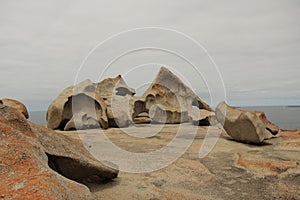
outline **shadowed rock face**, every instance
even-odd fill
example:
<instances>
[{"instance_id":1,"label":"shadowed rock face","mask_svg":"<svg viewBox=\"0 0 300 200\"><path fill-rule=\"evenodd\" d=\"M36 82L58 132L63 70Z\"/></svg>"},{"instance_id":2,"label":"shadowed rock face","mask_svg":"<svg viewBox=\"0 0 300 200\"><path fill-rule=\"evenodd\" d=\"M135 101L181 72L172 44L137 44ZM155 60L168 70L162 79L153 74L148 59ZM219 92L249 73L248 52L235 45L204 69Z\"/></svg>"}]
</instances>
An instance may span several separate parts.
<instances>
[{"instance_id":1,"label":"shadowed rock face","mask_svg":"<svg viewBox=\"0 0 300 200\"><path fill-rule=\"evenodd\" d=\"M0 100L3 105L14 108L16 109L24 115L27 120L29 117L29 115L27 109L24 104L18 101L13 99L4 98Z\"/></svg>"},{"instance_id":2,"label":"shadowed rock face","mask_svg":"<svg viewBox=\"0 0 300 200\"><path fill-rule=\"evenodd\" d=\"M64 127L63 131L64 130L86 129L89 128L97 128L101 127L106 128L108 127L108 121L106 111L106 106L100 95L94 93L88 92L70 96L68 100L64 106L63 115L63 120L60 126L61 128ZM65 124L64 123L65 121L69 121Z\"/></svg>"},{"instance_id":3,"label":"shadowed rock face","mask_svg":"<svg viewBox=\"0 0 300 200\"><path fill-rule=\"evenodd\" d=\"M260 111L252 111L240 110L233 107L229 106L224 102L218 104L216 110L216 114L217 120L221 123L228 134L235 140L247 143L260 143L264 140L269 138L277 134L280 130L280 128L268 121L264 113Z\"/></svg>"},{"instance_id":4,"label":"shadowed rock face","mask_svg":"<svg viewBox=\"0 0 300 200\"><path fill-rule=\"evenodd\" d=\"M132 104L134 105L132 117L135 118L142 112L148 112L153 122L162 123L182 123L191 121L190 115L191 115L193 105L201 109L211 111L211 108L204 102L187 86L176 76L166 68L162 67L154 81L146 91L141 98L134 99ZM151 111L151 115L149 112Z\"/></svg>"},{"instance_id":5,"label":"shadowed rock face","mask_svg":"<svg viewBox=\"0 0 300 200\"><path fill-rule=\"evenodd\" d=\"M69 87L63 90L61 93L50 105L47 112L47 127L53 129L69 130L76 129L82 129L99 127L108 128L107 110L105 102L99 94L95 93L96 85L89 80L87 80L77 84L79 85Z\"/></svg>"},{"instance_id":6,"label":"shadowed rock face","mask_svg":"<svg viewBox=\"0 0 300 200\"><path fill-rule=\"evenodd\" d=\"M118 176L118 171L105 166L93 158L83 146L79 140L73 139L40 126L28 122L22 114L12 107L1 106L0 111L0 171L1 185L0 190L1 198L8 199L20 199L24 198L41 199L92 199L89 189L85 186L76 182L95 177L102 179L112 179Z\"/></svg>"}]
</instances>

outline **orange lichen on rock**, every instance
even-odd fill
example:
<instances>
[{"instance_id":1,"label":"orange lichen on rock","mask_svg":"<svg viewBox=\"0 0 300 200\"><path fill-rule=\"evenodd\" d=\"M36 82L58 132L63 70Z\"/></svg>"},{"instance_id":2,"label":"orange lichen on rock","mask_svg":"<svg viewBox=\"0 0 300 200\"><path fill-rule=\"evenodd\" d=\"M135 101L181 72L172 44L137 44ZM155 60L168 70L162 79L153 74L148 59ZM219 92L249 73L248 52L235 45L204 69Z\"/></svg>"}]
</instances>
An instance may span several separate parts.
<instances>
[{"instance_id":1,"label":"orange lichen on rock","mask_svg":"<svg viewBox=\"0 0 300 200\"><path fill-rule=\"evenodd\" d=\"M81 178L87 178L93 175L109 179L115 178L118 172L103 165L92 157L84 148L82 145L66 136L55 133L50 130L40 126L35 125L27 121L21 113L15 109L7 106L0 106L0 178L1 182L0 187L0 199L92 199L92 195L86 186L74 181ZM72 169L62 162L65 158L68 162L67 165L71 165ZM78 177L78 170L82 172L80 177Z\"/></svg>"},{"instance_id":2,"label":"orange lichen on rock","mask_svg":"<svg viewBox=\"0 0 300 200\"><path fill-rule=\"evenodd\" d=\"M292 131L285 131L283 132L279 135L282 140L281 146L285 148L285 147L292 148L296 148L296 149L300 147L300 131L290 130Z\"/></svg>"},{"instance_id":3,"label":"orange lichen on rock","mask_svg":"<svg viewBox=\"0 0 300 200\"><path fill-rule=\"evenodd\" d=\"M17 112L11 108L5 108L0 118L1 145L0 173L1 181L0 194L0 198L9 199L61 199L69 197L88 197L90 194L88 188L73 181L70 181L49 168L47 164L47 156L42 152L41 148L35 140L35 137L27 137L33 135L31 129L27 132L18 130L17 127L16 121L22 121L24 118L21 113ZM18 128L24 131L24 126L27 130L27 124L24 120L24 125ZM12 119L5 122L5 117ZM69 189L71 184L73 189ZM70 193L70 195L65 195L66 193ZM11 126L16 126L15 129Z\"/></svg>"},{"instance_id":4,"label":"orange lichen on rock","mask_svg":"<svg viewBox=\"0 0 300 200\"><path fill-rule=\"evenodd\" d=\"M300 141L300 132L296 134L280 134L279 136L284 140L298 140L299 139Z\"/></svg>"},{"instance_id":5,"label":"orange lichen on rock","mask_svg":"<svg viewBox=\"0 0 300 200\"><path fill-rule=\"evenodd\" d=\"M279 199L299 199L300 196L299 192L300 190L300 186L298 185L291 184L282 182L279 181L279 182L269 184L267 188L267 190L271 191L271 195L270 198Z\"/></svg>"},{"instance_id":6,"label":"orange lichen on rock","mask_svg":"<svg viewBox=\"0 0 300 200\"><path fill-rule=\"evenodd\" d=\"M4 99L1 99L2 104L5 106L6 106L17 109L20 112L26 117L27 120L29 117L28 111L25 105L19 101L12 99L6 98L2 98Z\"/></svg>"},{"instance_id":7,"label":"orange lichen on rock","mask_svg":"<svg viewBox=\"0 0 300 200\"><path fill-rule=\"evenodd\" d=\"M293 147L298 148L300 148L300 142L286 142L282 144L284 145L283 146Z\"/></svg>"},{"instance_id":8,"label":"orange lichen on rock","mask_svg":"<svg viewBox=\"0 0 300 200\"><path fill-rule=\"evenodd\" d=\"M248 153L237 153L238 158L237 159L237 166L240 167L244 168L250 172L254 174L267 175L275 175L283 172L291 168L297 167L297 162L295 161L272 160L262 158L256 155L252 155Z\"/></svg>"}]
</instances>

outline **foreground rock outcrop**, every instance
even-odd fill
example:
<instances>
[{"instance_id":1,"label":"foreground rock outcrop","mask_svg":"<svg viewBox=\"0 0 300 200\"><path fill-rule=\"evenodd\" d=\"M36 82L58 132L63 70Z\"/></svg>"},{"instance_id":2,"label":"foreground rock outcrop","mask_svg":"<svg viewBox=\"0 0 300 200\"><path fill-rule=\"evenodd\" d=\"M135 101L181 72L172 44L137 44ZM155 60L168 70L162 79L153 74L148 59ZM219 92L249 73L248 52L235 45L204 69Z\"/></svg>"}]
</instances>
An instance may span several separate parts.
<instances>
[{"instance_id":1,"label":"foreground rock outcrop","mask_svg":"<svg viewBox=\"0 0 300 200\"><path fill-rule=\"evenodd\" d=\"M216 114L217 120L221 123L228 134L235 140L247 143L261 143L263 140L268 139L277 134L280 130L280 128L268 121L264 113L260 111L252 111L240 110L235 108L228 105L224 102L218 104L216 110Z\"/></svg>"},{"instance_id":2,"label":"foreground rock outcrop","mask_svg":"<svg viewBox=\"0 0 300 200\"><path fill-rule=\"evenodd\" d=\"M156 123L167 123L174 124L179 123L190 122L193 109L193 106L202 109L206 110L211 111L211 108L203 101L187 86L176 76L170 71L166 68L162 67L158 74L153 82L143 95L142 97L137 98L133 99L133 112L132 117L135 118L141 113L145 112L148 113L152 121Z\"/></svg>"},{"instance_id":3,"label":"foreground rock outcrop","mask_svg":"<svg viewBox=\"0 0 300 200\"><path fill-rule=\"evenodd\" d=\"M105 179L112 179L117 177L118 171L107 167L99 162L84 148L79 140L73 139L27 121L23 115L18 110L4 105L0 103L0 177L1 181L0 194L2 199L92 199L91 193L87 187L79 183L87 179L97 181Z\"/></svg>"},{"instance_id":4,"label":"foreground rock outcrop","mask_svg":"<svg viewBox=\"0 0 300 200\"><path fill-rule=\"evenodd\" d=\"M27 109L25 105L19 101L12 99L6 98L2 98L4 99L0 99L0 103L1 103L6 106L11 107L16 109L24 115L27 120L29 118L29 114Z\"/></svg>"}]
</instances>

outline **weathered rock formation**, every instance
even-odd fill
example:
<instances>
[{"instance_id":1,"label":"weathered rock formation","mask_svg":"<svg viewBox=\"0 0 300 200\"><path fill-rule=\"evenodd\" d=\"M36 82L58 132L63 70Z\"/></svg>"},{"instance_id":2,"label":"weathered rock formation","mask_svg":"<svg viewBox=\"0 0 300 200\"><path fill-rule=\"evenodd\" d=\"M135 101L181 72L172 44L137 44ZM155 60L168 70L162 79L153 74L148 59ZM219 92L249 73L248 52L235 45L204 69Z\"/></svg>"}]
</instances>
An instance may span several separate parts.
<instances>
[{"instance_id":1,"label":"weathered rock formation","mask_svg":"<svg viewBox=\"0 0 300 200\"><path fill-rule=\"evenodd\" d=\"M46 127L53 129L69 130L76 129L82 129L95 127L99 127L108 128L107 110L106 105L103 99L100 95L95 92L96 88L95 84L88 80L86 80L75 86L71 86L63 90L59 95L50 105L48 109L46 118L48 122Z\"/></svg>"},{"instance_id":2,"label":"weathered rock formation","mask_svg":"<svg viewBox=\"0 0 300 200\"><path fill-rule=\"evenodd\" d=\"M143 95L142 97L133 99L131 104L133 105L133 111L132 116L134 120L139 114L144 112L149 113L152 122L161 123L182 123L191 121L190 115L193 109L192 107L195 106L201 109L211 111L211 108L204 102L187 86L176 76L166 68L162 67L159 72L157 76L153 82Z\"/></svg>"},{"instance_id":3,"label":"weathered rock formation","mask_svg":"<svg viewBox=\"0 0 300 200\"><path fill-rule=\"evenodd\" d=\"M135 90L132 88L131 88L126 84L121 75L119 75L114 78L109 78L105 79L97 84L96 88L96 92L100 94L105 100L107 103L107 104L111 103L113 95L115 94L119 96L124 96L128 95L131 96L135 94Z\"/></svg>"},{"instance_id":4,"label":"weathered rock formation","mask_svg":"<svg viewBox=\"0 0 300 200\"><path fill-rule=\"evenodd\" d=\"M99 162L84 148L79 140L70 138L61 134L56 133L46 128L39 126L27 121L23 115L15 109L0 104L0 176L1 181L0 194L2 199L93 199L87 186L78 183L86 179L93 180L112 179L118 176L118 171L107 167Z\"/></svg>"},{"instance_id":5,"label":"weathered rock formation","mask_svg":"<svg viewBox=\"0 0 300 200\"><path fill-rule=\"evenodd\" d=\"M121 75L116 76L118 77L112 78L108 78L96 84L96 93L101 95L105 102L107 107L108 127L124 127L128 126L132 123L132 119L130 115L130 100L135 93L135 90L127 85L121 76Z\"/></svg>"},{"instance_id":6,"label":"weathered rock formation","mask_svg":"<svg viewBox=\"0 0 300 200\"><path fill-rule=\"evenodd\" d=\"M192 119L195 115L192 107L196 107L201 110L197 112L203 112L200 116L206 115L204 111L211 111L211 108L204 102L188 87L176 76L163 66L157 76L151 85L141 97L134 97L135 90L128 86L120 75L114 78L108 78L98 83L93 83L89 80L83 81L77 85L66 88L51 104L48 109L47 115L48 127L52 129L70 130L75 129L81 129L101 127L103 128L114 127L126 127L133 123L168 123L172 124L188 122L193 122L198 125L206 125L212 116L206 116L203 118ZM147 115L141 116L141 113L147 113Z\"/></svg>"},{"instance_id":7,"label":"weathered rock formation","mask_svg":"<svg viewBox=\"0 0 300 200\"><path fill-rule=\"evenodd\" d=\"M129 100L135 92L133 89L128 87L120 75L114 78L108 78L99 83L94 83L89 80L85 80L77 85L69 87L63 90L55 100L49 106L47 114L47 127L53 129L68 130L79 129L96 128L100 127L104 128L113 127L125 127L131 124L132 120L129 114Z\"/></svg>"},{"instance_id":8,"label":"weathered rock formation","mask_svg":"<svg viewBox=\"0 0 300 200\"><path fill-rule=\"evenodd\" d=\"M29 115L27 109L24 104L19 101L12 99L6 98L4 98L0 100L1 103L6 106L11 107L16 109L24 115L27 120L29 117Z\"/></svg>"},{"instance_id":9,"label":"weathered rock formation","mask_svg":"<svg viewBox=\"0 0 300 200\"><path fill-rule=\"evenodd\" d=\"M216 116L218 121L222 124L228 135L229 135L235 140L247 143L261 143L265 139L270 138L270 134L275 135L279 132L280 128L268 121L264 113L260 111L252 111L240 110L233 107L229 106L224 102L218 104L216 111Z\"/></svg>"},{"instance_id":10,"label":"weathered rock formation","mask_svg":"<svg viewBox=\"0 0 300 200\"><path fill-rule=\"evenodd\" d=\"M151 119L148 113L147 112L143 112L139 114L133 119L133 120L135 124L146 124L151 123Z\"/></svg>"},{"instance_id":11,"label":"weathered rock formation","mask_svg":"<svg viewBox=\"0 0 300 200\"><path fill-rule=\"evenodd\" d=\"M190 112L190 116L194 125L203 126L215 125L217 122L215 115L215 113L204 109L199 109L201 110L193 110Z\"/></svg>"},{"instance_id":12,"label":"weathered rock formation","mask_svg":"<svg viewBox=\"0 0 300 200\"><path fill-rule=\"evenodd\" d=\"M279 127L268 120L264 112L260 111L254 111L258 117L262 120L266 127L266 129L271 136L274 135L278 134L281 130L280 127Z\"/></svg>"}]
</instances>

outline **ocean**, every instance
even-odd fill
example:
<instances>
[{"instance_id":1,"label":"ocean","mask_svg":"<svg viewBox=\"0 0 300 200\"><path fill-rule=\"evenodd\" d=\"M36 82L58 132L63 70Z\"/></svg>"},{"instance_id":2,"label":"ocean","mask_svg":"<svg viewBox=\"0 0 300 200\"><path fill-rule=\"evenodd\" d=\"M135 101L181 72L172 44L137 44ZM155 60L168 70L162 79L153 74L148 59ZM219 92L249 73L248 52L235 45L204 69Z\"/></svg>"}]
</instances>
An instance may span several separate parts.
<instances>
[{"instance_id":1,"label":"ocean","mask_svg":"<svg viewBox=\"0 0 300 200\"><path fill-rule=\"evenodd\" d=\"M241 109L250 110L257 110L264 111L269 120L277 125L283 129L300 129L300 106L253 106L251 107L241 107ZM30 116L29 120L35 123L40 125L44 125L47 123L46 118L46 111L33 111L35 112L30 112Z\"/></svg>"},{"instance_id":2,"label":"ocean","mask_svg":"<svg viewBox=\"0 0 300 200\"><path fill-rule=\"evenodd\" d=\"M250 110L255 110L264 111L266 115L269 120L283 129L290 130L296 129L300 129L300 106L254 106L252 107L241 107L241 109Z\"/></svg>"}]
</instances>

